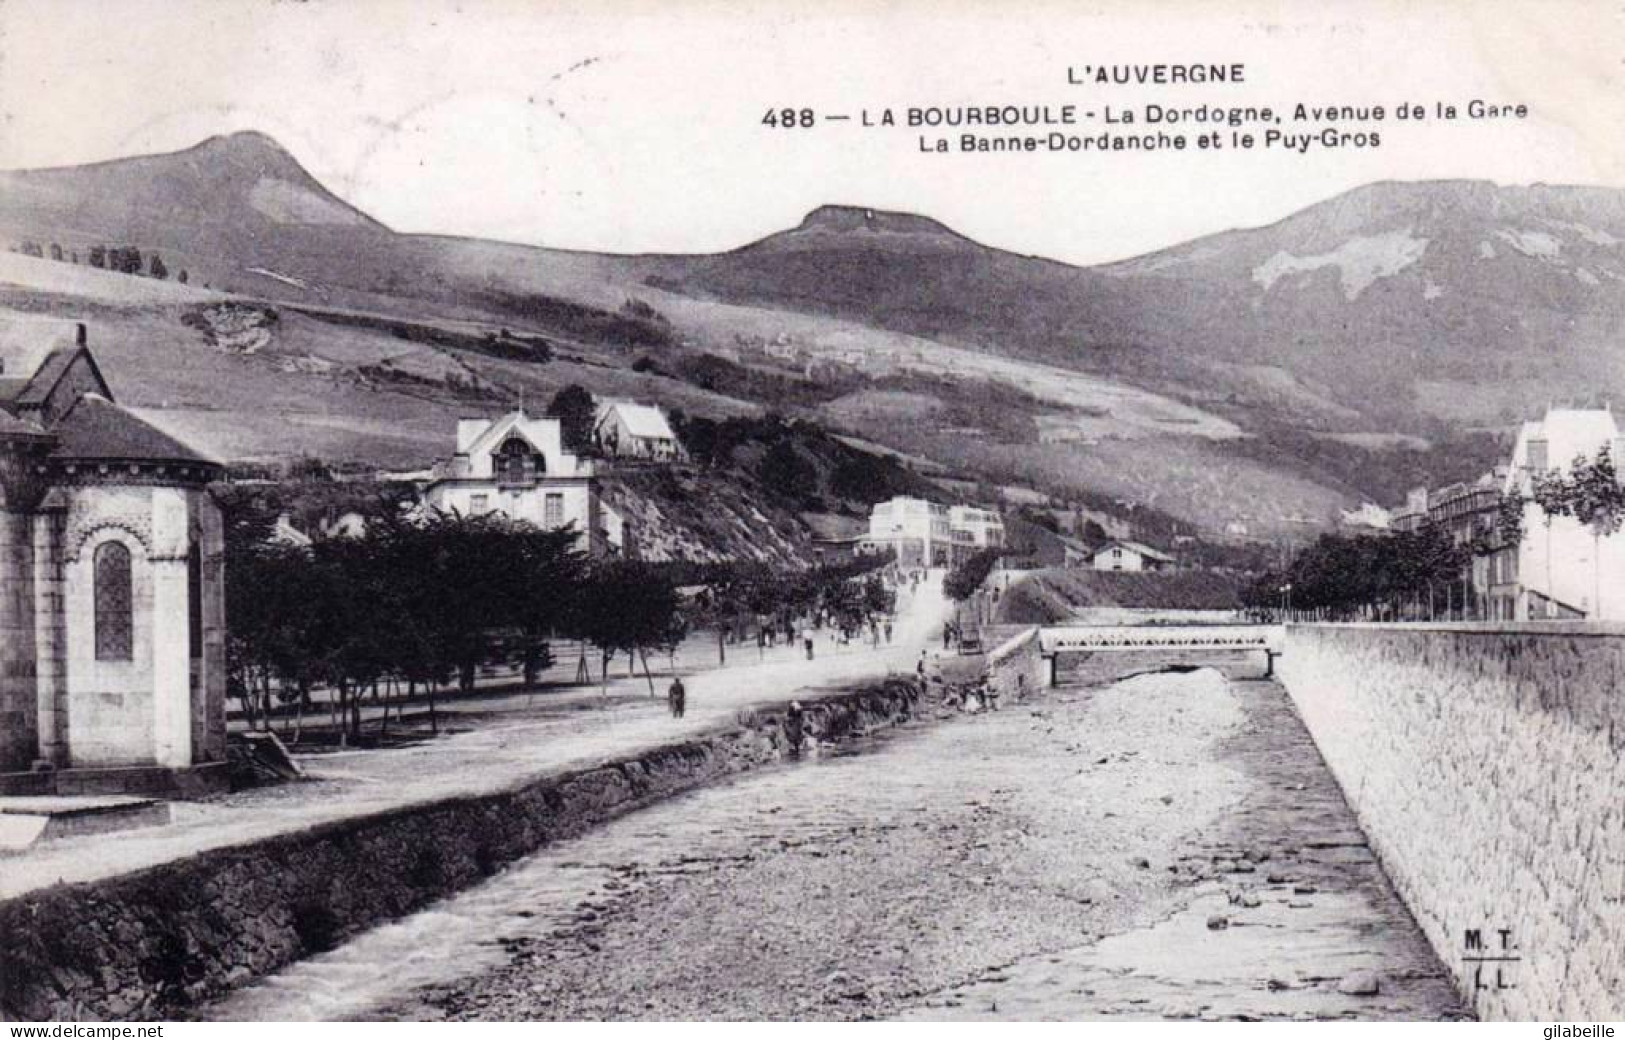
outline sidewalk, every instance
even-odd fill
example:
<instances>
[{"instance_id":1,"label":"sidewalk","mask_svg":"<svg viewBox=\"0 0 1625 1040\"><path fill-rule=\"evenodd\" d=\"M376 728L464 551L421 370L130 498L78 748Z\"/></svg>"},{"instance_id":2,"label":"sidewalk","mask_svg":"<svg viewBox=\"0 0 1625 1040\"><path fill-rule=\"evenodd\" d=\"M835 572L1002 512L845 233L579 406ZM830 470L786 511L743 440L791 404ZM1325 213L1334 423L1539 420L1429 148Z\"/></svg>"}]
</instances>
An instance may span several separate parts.
<instances>
[{"instance_id":1,"label":"sidewalk","mask_svg":"<svg viewBox=\"0 0 1625 1040\"><path fill-rule=\"evenodd\" d=\"M626 678L624 664L613 668L607 696L596 685L533 695L522 692L448 702L443 735L414 746L298 756L312 781L235 793L207 802L174 802L172 823L166 827L59 840L20 855L0 858L0 899L58 882L81 882L119 874L216 848L293 832L321 823L461 795L488 793L703 732L729 722L742 709L812 696L819 690L895 673L911 674L921 649L940 649L941 625L951 608L941 593L941 573L935 573L915 591L901 590L892 644L876 649L860 642L840 649L821 633L811 662L799 648L776 648L758 662L755 646L729 647L729 666L716 668L714 655L678 664L688 690L686 717L671 719L665 704L666 662L651 659L658 695L650 698L645 677Z\"/></svg>"}]
</instances>

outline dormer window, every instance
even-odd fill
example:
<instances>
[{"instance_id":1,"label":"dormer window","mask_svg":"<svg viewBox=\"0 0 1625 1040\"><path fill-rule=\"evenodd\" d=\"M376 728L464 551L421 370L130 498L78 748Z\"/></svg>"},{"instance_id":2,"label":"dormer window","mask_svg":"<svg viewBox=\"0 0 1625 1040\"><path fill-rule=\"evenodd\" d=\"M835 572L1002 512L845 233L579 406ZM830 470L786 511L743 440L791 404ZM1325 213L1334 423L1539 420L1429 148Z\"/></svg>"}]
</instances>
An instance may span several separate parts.
<instances>
[{"instance_id":1,"label":"dormer window","mask_svg":"<svg viewBox=\"0 0 1625 1040\"><path fill-rule=\"evenodd\" d=\"M545 461L526 441L518 437L509 437L493 455L493 465L496 479L499 485L510 485L533 484L545 470Z\"/></svg>"}]
</instances>

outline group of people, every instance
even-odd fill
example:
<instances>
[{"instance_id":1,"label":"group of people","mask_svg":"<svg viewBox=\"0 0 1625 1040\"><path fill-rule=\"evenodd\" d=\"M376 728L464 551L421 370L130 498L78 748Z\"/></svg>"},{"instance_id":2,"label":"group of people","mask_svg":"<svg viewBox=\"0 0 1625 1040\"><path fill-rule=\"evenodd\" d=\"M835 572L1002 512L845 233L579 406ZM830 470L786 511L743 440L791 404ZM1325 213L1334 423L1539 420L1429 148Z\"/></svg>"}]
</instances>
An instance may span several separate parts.
<instances>
[{"instance_id":1,"label":"group of people","mask_svg":"<svg viewBox=\"0 0 1625 1040\"><path fill-rule=\"evenodd\" d=\"M927 652L922 650L916 665L915 679L923 698L930 699L934 697L943 708L975 712L983 709L997 712L1003 690L997 677L981 674L968 683L952 683L947 681L940 669L929 669ZM1018 673L1015 680L1014 696L1019 700L1024 698L1026 690L1026 676Z\"/></svg>"}]
</instances>

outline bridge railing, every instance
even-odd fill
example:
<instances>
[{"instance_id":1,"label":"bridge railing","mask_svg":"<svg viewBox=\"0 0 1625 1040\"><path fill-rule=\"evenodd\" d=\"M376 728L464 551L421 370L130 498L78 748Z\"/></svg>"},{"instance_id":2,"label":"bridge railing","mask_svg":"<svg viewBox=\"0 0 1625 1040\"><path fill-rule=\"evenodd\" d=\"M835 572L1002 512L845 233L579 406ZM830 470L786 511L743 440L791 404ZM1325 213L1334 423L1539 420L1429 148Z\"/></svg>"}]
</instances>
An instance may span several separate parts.
<instances>
[{"instance_id":1,"label":"bridge railing","mask_svg":"<svg viewBox=\"0 0 1625 1040\"><path fill-rule=\"evenodd\" d=\"M1039 630L1040 651L1048 661L1048 682L1052 687L1058 683L1060 657L1069 653L1188 651L1258 652L1265 654L1266 676L1273 676L1275 658L1285 650L1285 627L1278 625L1241 624L1203 624L1157 625L1082 625L1046 626Z\"/></svg>"}]
</instances>

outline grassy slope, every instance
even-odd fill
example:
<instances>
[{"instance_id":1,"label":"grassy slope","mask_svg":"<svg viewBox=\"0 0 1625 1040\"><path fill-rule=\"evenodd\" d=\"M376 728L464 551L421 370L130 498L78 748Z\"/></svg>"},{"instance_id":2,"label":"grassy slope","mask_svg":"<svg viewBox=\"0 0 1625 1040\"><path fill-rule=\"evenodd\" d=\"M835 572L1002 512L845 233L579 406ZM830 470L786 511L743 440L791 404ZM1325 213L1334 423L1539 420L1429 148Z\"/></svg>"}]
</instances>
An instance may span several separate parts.
<instances>
[{"instance_id":1,"label":"grassy slope","mask_svg":"<svg viewBox=\"0 0 1625 1040\"><path fill-rule=\"evenodd\" d=\"M1187 386L1175 395L1154 393L1101 373L1100 359L1059 348L1043 355L1052 365L1008 357L1004 345L957 340L940 316L1004 324L1026 345L1044 330L1030 325L1035 303L1082 315L1096 306L1076 288L1114 282L1065 267L979 249L924 221L904 220L897 248L880 262L865 257L854 292L879 278L894 305L914 314L902 328L842 317L802 301L728 303L655 288L645 280L671 270L671 258L606 257L447 237L399 235L331 209L331 199L268 141L239 137L124 167L112 181L108 167L22 177L47 195L8 210L2 231L85 250L94 241L129 241L163 251L170 270L191 269L193 289L128 277L108 291L124 312L98 314L97 340L131 361L116 361L120 397L147 410L153 420L227 458L267 459L313 452L341 463L418 467L440 454L450 417L548 397L564 384L577 381L599 395L638 396L706 415L738 414L776 403L707 392L677 381L628 372L634 356L663 354L604 336L587 342L519 314L514 304L540 296L615 312L630 298L647 301L665 315L688 350L749 350L753 343L787 338L817 354L858 352L906 380L925 377L945 395L942 421L921 423L917 401L888 393L832 404L812 414L834 428L943 462L950 470L1004 483L1009 473L1063 495L1086 492L1124 499L1126 511L1151 505L1212 529L1249 516L1257 534L1298 514L1322 518L1349 496L1289 462L1237 458L1218 443L1239 433L1222 395L1197 408ZM180 357L190 334L175 327L175 307L199 298L201 282L278 302L366 311L464 329L508 327L546 334L579 360L535 366L412 348L376 334L284 314L270 357ZM319 226L269 223L255 191L263 175L296 187L336 222ZM39 269L11 278L47 293L49 310L77 314L73 299L96 295L62 278L119 282L119 276L30 260ZM963 273L1036 281L1037 293L958 298L952 289ZM912 275L922 242L942 275L927 292ZM484 386L484 394L448 395L431 384L448 374ZM104 189L134 183L145 204L120 208ZM389 380L358 378L357 372L389 360ZM820 291L836 290L854 271L819 276ZM825 260L816 249L787 261L821 270Z\"/></svg>"},{"instance_id":2,"label":"grassy slope","mask_svg":"<svg viewBox=\"0 0 1625 1040\"><path fill-rule=\"evenodd\" d=\"M1084 569L1049 569L1031 574L1016 584L1001 598L997 618L1002 623L1053 623L1069 620L1078 609L1097 607L1158 608L1173 610L1226 610L1240 608L1243 579L1232 575L1203 571L1179 571L1159 573L1128 573L1100 572Z\"/></svg>"}]
</instances>

